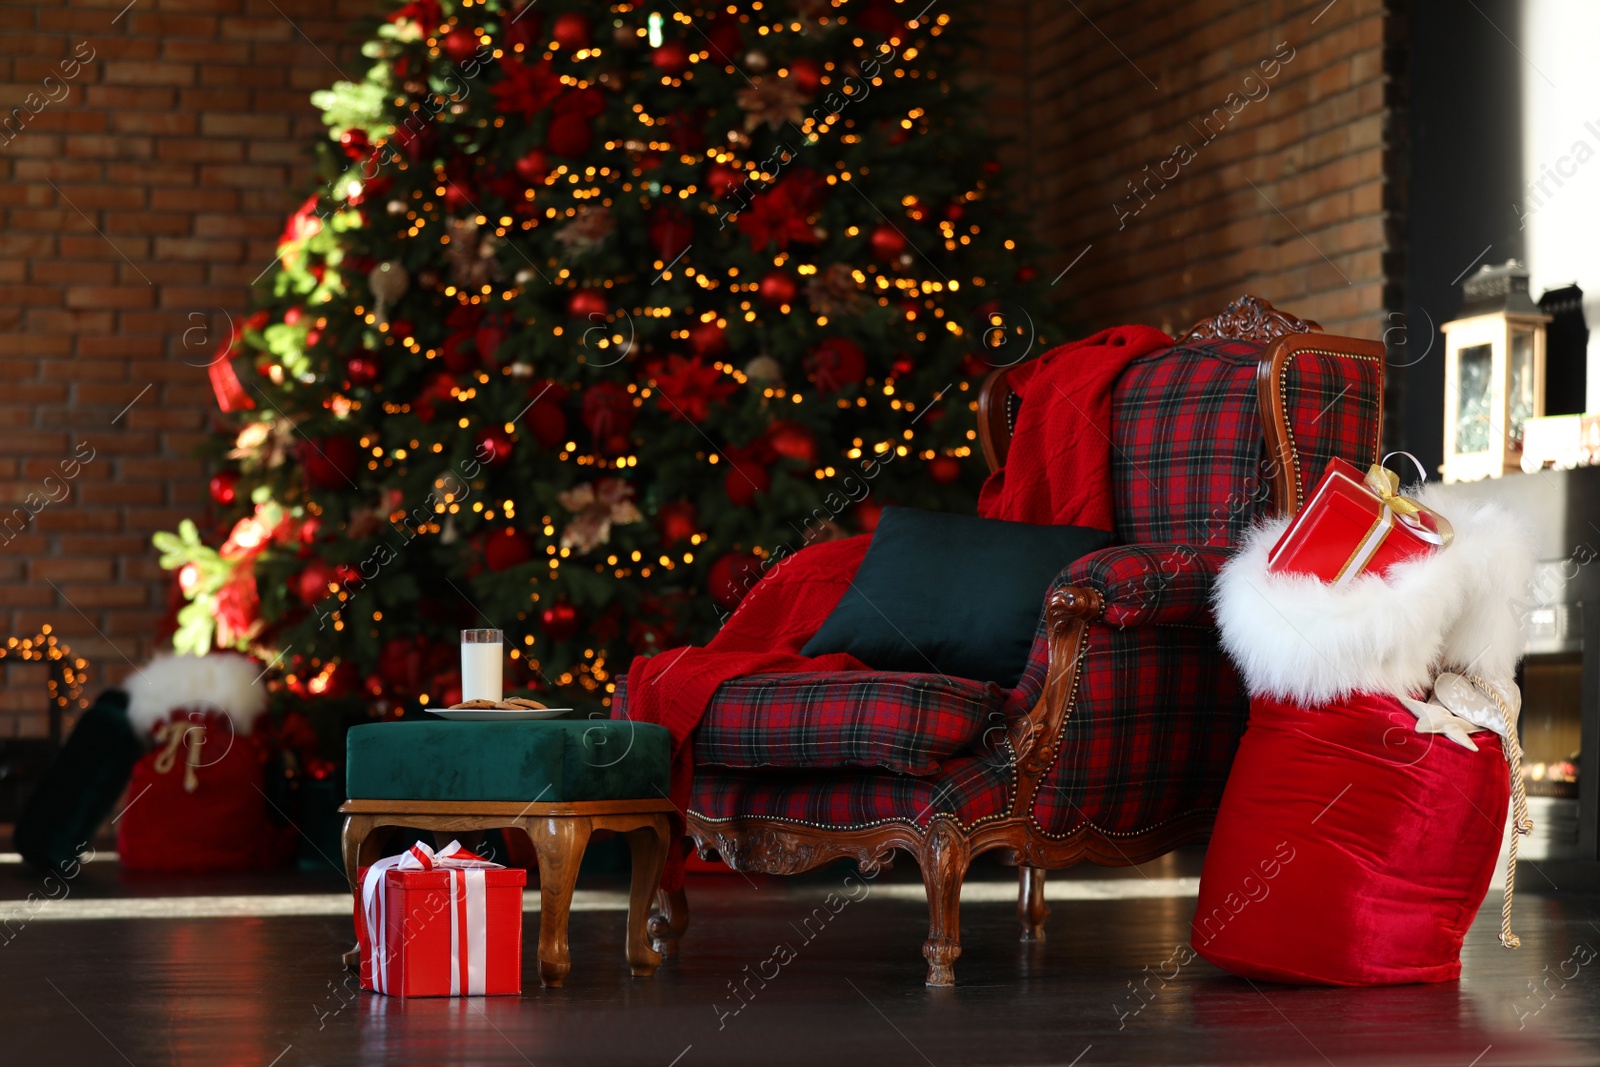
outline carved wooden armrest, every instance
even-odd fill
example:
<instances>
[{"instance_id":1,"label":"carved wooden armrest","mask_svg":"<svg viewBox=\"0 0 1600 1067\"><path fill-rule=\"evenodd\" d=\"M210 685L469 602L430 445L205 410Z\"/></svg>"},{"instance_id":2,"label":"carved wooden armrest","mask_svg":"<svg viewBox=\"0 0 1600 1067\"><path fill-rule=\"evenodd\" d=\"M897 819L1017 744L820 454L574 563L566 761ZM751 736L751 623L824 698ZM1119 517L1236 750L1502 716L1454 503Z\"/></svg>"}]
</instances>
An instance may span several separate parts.
<instances>
[{"instance_id":1,"label":"carved wooden armrest","mask_svg":"<svg viewBox=\"0 0 1600 1067\"><path fill-rule=\"evenodd\" d=\"M1028 714L1011 725L1010 732L1018 770L1017 795L1013 809L1020 812L1030 810L1038 783L1052 762L1060 729L1074 696L1086 644L1085 638L1089 624L1101 617L1106 607L1100 593L1090 587L1063 585L1053 589L1047 604L1048 673L1041 697Z\"/></svg>"}]
</instances>

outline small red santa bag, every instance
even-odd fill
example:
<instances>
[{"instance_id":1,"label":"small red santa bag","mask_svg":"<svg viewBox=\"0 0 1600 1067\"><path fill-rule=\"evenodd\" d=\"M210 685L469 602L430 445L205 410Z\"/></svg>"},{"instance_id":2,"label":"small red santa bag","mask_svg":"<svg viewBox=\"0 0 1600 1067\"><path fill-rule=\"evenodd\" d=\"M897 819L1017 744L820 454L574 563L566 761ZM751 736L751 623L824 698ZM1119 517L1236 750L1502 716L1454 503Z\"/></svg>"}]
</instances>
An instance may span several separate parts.
<instances>
[{"instance_id":1,"label":"small red santa bag","mask_svg":"<svg viewBox=\"0 0 1600 1067\"><path fill-rule=\"evenodd\" d=\"M272 819L264 787L267 750L250 732L266 707L266 692L259 682L260 666L243 655L214 652L205 656L165 656L153 660L128 680L130 724L153 746L135 766L124 812L118 821L118 850L122 868L133 871L191 873L261 870L284 864L293 856L295 830Z\"/></svg>"},{"instance_id":2,"label":"small red santa bag","mask_svg":"<svg viewBox=\"0 0 1600 1067\"><path fill-rule=\"evenodd\" d=\"M361 953L361 988L398 997L517 995L521 994L522 895L527 872L487 861L454 842L436 853L424 843L358 871L359 894L354 922Z\"/></svg>"},{"instance_id":3,"label":"small red santa bag","mask_svg":"<svg viewBox=\"0 0 1600 1067\"><path fill-rule=\"evenodd\" d=\"M1453 543L1338 583L1274 570L1268 557L1290 523L1283 519L1256 530L1219 576L1215 598L1220 637L1251 693L1250 720L1228 779L1205 862L1190 943L1201 956L1237 976L1281 982L1358 985L1454 980L1460 973L1460 947L1490 885L1519 768L1515 762L1515 712L1504 700L1524 644L1521 621L1511 608L1534 566L1528 538L1513 517L1489 505L1455 506ZM1479 680L1498 712L1468 720L1421 698L1465 682L1447 669ZM1508 889L1502 939L1511 948Z\"/></svg>"}]
</instances>

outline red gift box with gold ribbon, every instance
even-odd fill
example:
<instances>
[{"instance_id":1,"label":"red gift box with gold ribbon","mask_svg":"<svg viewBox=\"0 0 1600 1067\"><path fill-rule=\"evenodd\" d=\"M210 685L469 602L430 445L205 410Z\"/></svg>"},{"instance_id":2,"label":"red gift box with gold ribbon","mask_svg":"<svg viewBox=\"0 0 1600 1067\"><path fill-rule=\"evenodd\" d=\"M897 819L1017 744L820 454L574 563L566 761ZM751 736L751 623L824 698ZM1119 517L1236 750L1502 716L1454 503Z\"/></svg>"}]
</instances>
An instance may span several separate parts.
<instances>
[{"instance_id":1,"label":"red gift box with gold ribbon","mask_svg":"<svg viewBox=\"0 0 1600 1067\"><path fill-rule=\"evenodd\" d=\"M1334 458L1310 498L1268 554L1268 572L1312 575L1329 584L1344 585L1363 573L1383 574L1396 564L1438 551L1449 543L1453 534L1446 519L1398 493L1399 476L1375 463L1364 475L1348 462Z\"/></svg>"},{"instance_id":2,"label":"red gift box with gold ribbon","mask_svg":"<svg viewBox=\"0 0 1600 1067\"><path fill-rule=\"evenodd\" d=\"M527 872L487 861L454 843L436 853L421 842L405 853L387 858L357 872L361 893L355 923L362 956L360 983L364 989L399 997L518 995L521 991L522 894Z\"/></svg>"}]
</instances>

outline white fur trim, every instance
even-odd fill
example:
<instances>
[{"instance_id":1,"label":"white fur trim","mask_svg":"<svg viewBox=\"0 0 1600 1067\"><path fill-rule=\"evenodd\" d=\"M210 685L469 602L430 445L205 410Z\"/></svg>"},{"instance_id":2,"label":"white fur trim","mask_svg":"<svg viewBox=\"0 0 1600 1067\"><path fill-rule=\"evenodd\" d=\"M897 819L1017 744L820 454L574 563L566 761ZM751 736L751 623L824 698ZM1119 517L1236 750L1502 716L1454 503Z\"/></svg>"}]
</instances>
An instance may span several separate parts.
<instances>
[{"instance_id":1,"label":"white fur trim","mask_svg":"<svg viewBox=\"0 0 1600 1067\"><path fill-rule=\"evenodd\" d=\"M257 680L262 671L254 660L239 654L217 652L198 657L174 655L157 656L128 680L130 722L141 736L168 719L173 710L183 708L207 708L226 713L238 734L248 734L267 705L267 691Z\"/></svg>"},{"instance_id":2,"label":"white fur trim","mask_svg":"<svg viewBox=\"0 0 1600 1067\"><path fill-rule=\"evenodd\" d=\"M1253 530L1219 575L1214 597L1222 643L1252 692L1315 707L1357 692L1424 695L1438 669L1509 677L1526 641L1518 600L1532 576L1534 560L1530 537L1520 522L1499 507L1483 502L1442 502L1426 487L1410 495L1449 518L1456 534L1452 544L1438 553L1395 566L1383 577L1363 575L1339 589L1311 577L1267 573L1267 555L1290 521L1277 519Z\"/></svg>"}]
</instances>

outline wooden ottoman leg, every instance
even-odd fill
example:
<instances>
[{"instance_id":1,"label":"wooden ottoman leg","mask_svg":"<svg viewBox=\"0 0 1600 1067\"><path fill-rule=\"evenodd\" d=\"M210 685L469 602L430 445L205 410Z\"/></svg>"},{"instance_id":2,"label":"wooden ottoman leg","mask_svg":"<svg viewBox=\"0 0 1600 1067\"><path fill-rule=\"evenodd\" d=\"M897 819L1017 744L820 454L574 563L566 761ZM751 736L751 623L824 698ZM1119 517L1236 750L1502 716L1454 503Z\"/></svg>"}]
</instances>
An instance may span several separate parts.
<instances>
[{"instance_id":1,"label":"wooden ottoman leg","mask_svg":"<svg viewBox=\"0 0 1600 1067\"><path fill-rule=\"evenodd\" d=\"M1022 928L1021 941L1045 941L1045 921L1050 913L1044 898L1046 870L1019 864L1019 890L1018 913Z\"/></svg>"},{"instance_id":2,"label":"wooden ottoman leg","mask_svg":"<svg viewBox=\"0 0 1600 1067\"><path fill-rule=\"evenodd\" d=\"M657 815L650 826L631 831L626 834L632 858L631 887L628 916L626 952L631 972L636 977L651 977L663 958L651 945L646 929L650 916L650 907L666 863L669 838L668 821L666 815Z\"/></svg>"},{"instance_id":3,"label":"wooden ottoman leg","mask_svg":"<svg viewBox=\"0 0 1600 1067\"><path fill-rule=\"evenodd\" d=\"M521 821L536 849L540 876L541 909L539 948L539 968L541 984L548 987L560 987L570 970L571 964L568 936L568 920L572 896L579 867L591 833L591 820L585 816L530 817Z\"/></svg>"},{"instance_id":4,"label":"wooden ottoman leg","mask_svg":"<svg viewBox=\"0 0 1600 1067\"><path fill-rule=\"evenodd\" d=\"M348 884L355 902L359 905L360 887L357 882L357 872L361 862L361 848L374 827L375 818L365 813L346 816L341 837L341 852ZM360 949L359 944L342 955L342 962L348 968L360 968Z\"/></svg>"}]
</instances>

